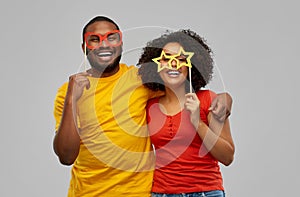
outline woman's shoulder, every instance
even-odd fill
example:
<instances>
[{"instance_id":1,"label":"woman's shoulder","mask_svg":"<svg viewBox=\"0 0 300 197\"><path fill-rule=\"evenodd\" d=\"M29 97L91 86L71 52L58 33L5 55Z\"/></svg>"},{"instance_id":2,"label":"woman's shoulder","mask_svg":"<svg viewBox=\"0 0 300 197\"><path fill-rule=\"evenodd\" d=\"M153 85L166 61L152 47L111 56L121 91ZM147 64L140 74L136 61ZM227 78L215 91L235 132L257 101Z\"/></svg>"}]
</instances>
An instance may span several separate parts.
<instances>
[{"instance_id":1,"label":"woman's shoulder","mask_svg":"<svg viewBox=\"0 0 300 197\"><path fill-rule=\"evenodd\" d=\"M197 90L196 94L200 100L200 98L204 98L202 99L207 98L205 99L210 98L212 99L215 98L217 94L213 91L208 89L202 89L198 91Z\"/></svg>"},{"instance_id":2,"label":"woman's shoulder","mask_svg":"<svg viewBox=\"0 0 300 197\"><path fill-rule=\"evenodd\" d=\"M202 89L204 90L200 90L196 92L196 94L200 102L200 105L202 109L208 110L211 105L212 101L216 98L217 94L215 92L208 89Z\"/></svg>"}]
</instances>

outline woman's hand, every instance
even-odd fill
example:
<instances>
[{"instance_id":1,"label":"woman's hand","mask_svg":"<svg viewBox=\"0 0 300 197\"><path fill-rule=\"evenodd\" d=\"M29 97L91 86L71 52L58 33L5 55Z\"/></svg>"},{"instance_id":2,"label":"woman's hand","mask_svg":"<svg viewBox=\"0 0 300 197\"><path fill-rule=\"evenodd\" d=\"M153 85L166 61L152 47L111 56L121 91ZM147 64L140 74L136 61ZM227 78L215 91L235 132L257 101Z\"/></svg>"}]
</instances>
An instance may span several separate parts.
<instances>
[{"instance_id":1,"label":"woman's hand","mask_svg":"<svg viewBox=\"0 0 300 197\"><path fill-rule=\"evenodd\" d=\"M190 114L191 122L195 128L197 130L200 119L200 102L196 94L194 93L188 93L184 96L186 96L185 107L186 110L190 111Z\"/></svg>"}]
</instances>

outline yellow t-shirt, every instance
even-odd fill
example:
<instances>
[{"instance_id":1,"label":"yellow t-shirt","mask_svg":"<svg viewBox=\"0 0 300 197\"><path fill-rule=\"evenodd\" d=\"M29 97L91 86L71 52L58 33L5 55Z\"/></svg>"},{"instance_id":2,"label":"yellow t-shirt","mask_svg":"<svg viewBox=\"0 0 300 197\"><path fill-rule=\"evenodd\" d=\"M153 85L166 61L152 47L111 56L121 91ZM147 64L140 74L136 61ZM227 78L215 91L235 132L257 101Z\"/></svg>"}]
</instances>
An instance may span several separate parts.
<instances>
[{"instance_id":1,"label":"yellow t-shirt","mask_svg":"<svg viewBox=\"0 0 300 197\"><path fill-rule=\"evenodd\" d=\"M132 197L137 197L150 196L154 165L154 156L151 145L146 123L146 109L147 100L157 95L145 88L137 74L137 68L133 66L128 67L124 64L120 64L120 69L115 75L105 78L97 78L89 77L91 87L83 93L77 104L77 119L80 129L79 133L81 138L80 152L72 167L72 175L69 190L68 197L92 197L96 196L107 197L127 196ZM58 90L55 102L54 113L56 121L56 130L58 129L62 114L65 96L67 91L68 83L66 83Z\"/></svg>"}]
</instances>

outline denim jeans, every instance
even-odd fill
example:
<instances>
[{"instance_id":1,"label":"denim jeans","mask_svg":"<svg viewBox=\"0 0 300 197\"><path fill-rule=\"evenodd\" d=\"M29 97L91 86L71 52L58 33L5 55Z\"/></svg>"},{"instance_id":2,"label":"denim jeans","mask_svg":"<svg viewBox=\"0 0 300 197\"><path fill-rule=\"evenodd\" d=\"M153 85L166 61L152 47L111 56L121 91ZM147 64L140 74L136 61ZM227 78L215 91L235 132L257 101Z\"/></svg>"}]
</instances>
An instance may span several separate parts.
<instances>
[{"instance_id":1,"label":"denim jeans","mask_svg":"<svg viewBox=\"0 0 300 197\"><path fill-rule=\"evenodd\" d=\"M219 190L215 190L213 191L201 192L187 193L171 194L152 193L151 197L225 197L225 195L224 191Z\"/></svg>"}]
</instances>

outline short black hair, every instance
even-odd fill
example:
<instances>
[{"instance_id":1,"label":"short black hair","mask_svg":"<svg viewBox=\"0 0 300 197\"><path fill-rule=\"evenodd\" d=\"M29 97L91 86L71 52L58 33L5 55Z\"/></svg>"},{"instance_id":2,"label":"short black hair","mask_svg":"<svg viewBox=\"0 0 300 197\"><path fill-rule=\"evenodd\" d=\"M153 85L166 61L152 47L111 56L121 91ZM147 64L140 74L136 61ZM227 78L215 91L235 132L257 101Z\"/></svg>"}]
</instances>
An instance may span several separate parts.
<instances>
[{"instance_id":1,"label":"short black hair","mask_svg":"<svg viewBox=\"0 0 300 197\"><path fill-rule=\"evenodd\" d=\"M82 34L82 40L84 43L84 35L86 32L87 27L92 24L96 22L102 21L106 21L111 23L115 25L118 31L119 30L120 30L118 25L111 19L105 16L97 16L93 18L84 26Z\"/></svg>"}]
</instances>

